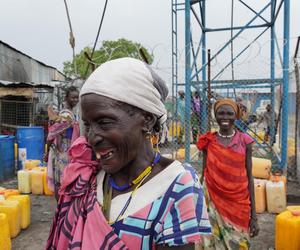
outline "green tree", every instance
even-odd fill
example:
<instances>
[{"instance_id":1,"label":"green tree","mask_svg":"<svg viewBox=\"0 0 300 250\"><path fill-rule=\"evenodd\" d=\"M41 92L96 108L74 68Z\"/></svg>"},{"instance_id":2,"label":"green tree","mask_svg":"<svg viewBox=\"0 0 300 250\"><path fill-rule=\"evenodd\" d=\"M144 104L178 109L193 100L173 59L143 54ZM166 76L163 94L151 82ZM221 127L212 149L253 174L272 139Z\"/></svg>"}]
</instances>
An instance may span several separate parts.
<instances>
[{"instance_id":1,"label":"green tree","mask_svg":"<svg viewBox=\"0 0 300 250\"><path fill-rule=\"evenodd\" d=\"M143 59L140 51L141 49L149 64L153 63L153 56L139 43L133 42L122 38L115 41L108 40L103 42L101 48L95 51L93 55L92 60L89 59L91 55L92 51L92 47L85 47L80 53L75 56L75 60L77 69L77 76L75 73L74 65L72 61L67 61L63 63L64 67L63 72L69 77L79 77L83 79L87 78L96 67L109 60L125 57L130 57L134 58ZM85 76L87 66L90 62L89 70Z\"/></svg>"}]
</instances>

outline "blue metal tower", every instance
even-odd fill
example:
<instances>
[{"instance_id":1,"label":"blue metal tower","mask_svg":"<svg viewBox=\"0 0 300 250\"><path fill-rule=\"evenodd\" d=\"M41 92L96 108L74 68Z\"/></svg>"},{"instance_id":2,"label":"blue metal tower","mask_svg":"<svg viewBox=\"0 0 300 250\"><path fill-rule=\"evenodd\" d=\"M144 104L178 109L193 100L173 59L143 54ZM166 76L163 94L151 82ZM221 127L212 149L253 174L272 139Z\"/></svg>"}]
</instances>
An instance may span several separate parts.
<instances>
[{"instance_id":1,"label":"blue metal tower","mask_svg":"<svg viewBox=\"0 0 300 250\"><path fill-rule=\"evenodd\" d=\"M185 153L186 161L190 162L190 145L191 117L190 113L191 107L191 94L192 90L197 90L201 96L201 133L205 132L208 128L209 106L210 101L208 90L210 88L214 91L222 89L231 89L234 91L240 89L266 89L269 91L270 101L273 109L272 116L273 123L275 124L275 116L274 108L276 100L275 95L275 88L279 86L281 89L281 96L280 109L280 146L281 152L279 158L281 168L286 167L287 157L288 121L289 66L289 43L290 0L265 0L263 6L260 3L260 9L256 6L250 6L257 4L252 1L242 0L231 0L228 5L228 9L223 9L224 13L229 12L233 18L233 4L243 6L251 15L248 21L238 25L234 25L231 18L231 25L211 28L207 23L208 12L208 8L212 9L211 5L213 1L201 0L172 0L172 87L173 96L177 96L178 89L185 89ZM246 53L255 42L259 40L268 35L269 72L267 77L247 78L239 79L232 77L228 79L219 79L225 70L230 69L236 61ZM228 59L223 68L216 73L211 77L207 75L208 66L212 61L222 57L225 50L231 47L233 43L245 33L250 30L256 30L257 32L235 55ZM207 38L212 34L222 32L231 32L230 39L224 39L223 44L220 48L212 52L210 62L208 61L207 49L211 48ZM184 50L185 58L184 75L179 68L179 55L182 47ZM276 30L276 24L282 19L282 40L277 39ZM281 62L280 72L275 66L276 59ZM180 29L184 29L184 41L181 42ZM275 125L271 129L271 136L275 133Z\"/></svg>"}]
</instances>

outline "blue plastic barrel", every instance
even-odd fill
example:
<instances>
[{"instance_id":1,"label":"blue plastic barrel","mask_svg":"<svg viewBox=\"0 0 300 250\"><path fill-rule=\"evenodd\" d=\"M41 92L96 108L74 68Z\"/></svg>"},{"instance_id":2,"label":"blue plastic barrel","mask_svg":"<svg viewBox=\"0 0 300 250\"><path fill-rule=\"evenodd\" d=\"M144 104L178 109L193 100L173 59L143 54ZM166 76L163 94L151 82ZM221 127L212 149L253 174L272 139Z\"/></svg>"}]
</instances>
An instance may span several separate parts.
<instances>
[{"instance_id":1,"label":"blue plastic barrel","mask_svg":"<svg viewBox=\"0 0 300 250\"><path fill-rule=\"evenodd\" d=\"M39 126L35 126L31 127L18 127L16 137L17 135L18 153L18 169L22 169L22 161L31 159L38 160L42 161L44 152L44 128Z\"/></svg>"},{"instance_id":2,"label":"blue plastic barrel","mask_svg":"<svg viewBox=\"0 0 300 250\"><path fill-rule=\"evenodd\" d=\"M6 135L0 135L0 181L4 181L8 178L13 176L15 171L14 166L15 166L14 155L14 141L15 137L14 136Z\"/></svg>"}]
</instances>

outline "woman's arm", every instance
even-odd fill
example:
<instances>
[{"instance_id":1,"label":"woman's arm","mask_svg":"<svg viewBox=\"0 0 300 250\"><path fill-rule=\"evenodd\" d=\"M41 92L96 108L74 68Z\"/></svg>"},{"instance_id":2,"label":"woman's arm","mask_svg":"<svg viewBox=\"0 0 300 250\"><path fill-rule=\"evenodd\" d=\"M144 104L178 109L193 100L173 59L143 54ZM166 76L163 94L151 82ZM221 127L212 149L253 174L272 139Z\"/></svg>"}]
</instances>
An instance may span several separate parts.
<instances>
[{"instance_id":1,"label":"woman's arm","mask_svg":"<svg viewBox=\"0 0 300 250\"><path fill-rule=\"evenodd\" d=\"M254 183L252 173L252 146L251 144L247 144L246 149L246 167L248 179L248 188L250 196L251 211L250 220L250 236L253 237L257 235L259 231L259 228L257 223L257 219L255 207L254 187Z\"/></svg>"},{"instance_id":2,"label":"woman's arm","mask_svg":"<svg viewBox=\"0 0 300 250\"><path fill-rule=\"evenodd\" d=\"M204 173L206 165L207 151L205 150L201 151L203 152L203 156L202 167L202 171L200 181L201 185L203 183L204 175Z\"/></svg>"}]
</instances>

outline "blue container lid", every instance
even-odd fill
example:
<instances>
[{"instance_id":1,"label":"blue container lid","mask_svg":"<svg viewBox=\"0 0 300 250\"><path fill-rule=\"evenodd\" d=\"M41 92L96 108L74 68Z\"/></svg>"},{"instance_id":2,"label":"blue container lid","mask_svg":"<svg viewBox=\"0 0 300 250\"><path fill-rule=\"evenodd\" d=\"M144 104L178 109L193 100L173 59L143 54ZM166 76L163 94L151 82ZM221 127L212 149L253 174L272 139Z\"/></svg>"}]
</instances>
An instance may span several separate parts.
<instances>
[{"instance_id":1,"label":"blue container lid","mask_svg":"<svg viewBox=\"0 0 300 250\"><path fill-rule=\"evenodd\" d=\"M20 129L44 129L44 127L40 126L19 126L18 125L17 130Z\"/></svg>"},{"instance_id":2,"label":"blue container lid","mask_svg":"<svg viewBox=\"0 0 300 250\"><path fill-rule=\"evenodd\" d=\"M16 137L15 136L9 135L0 135L0 140L6 140L4 139L8 140L6 139L11 140L12 140Z\"/></svg>"}]
</instances>

